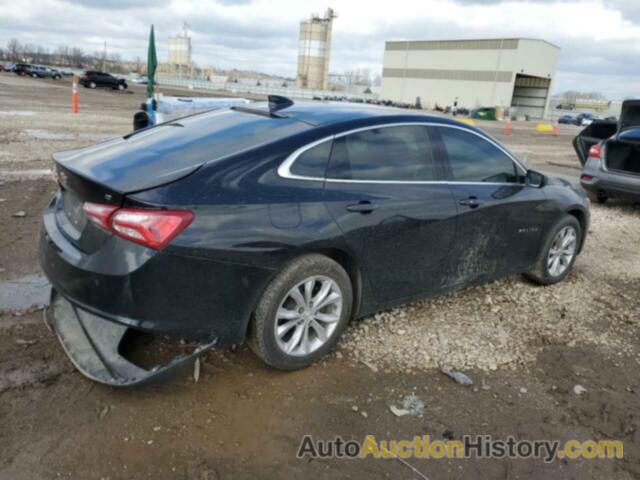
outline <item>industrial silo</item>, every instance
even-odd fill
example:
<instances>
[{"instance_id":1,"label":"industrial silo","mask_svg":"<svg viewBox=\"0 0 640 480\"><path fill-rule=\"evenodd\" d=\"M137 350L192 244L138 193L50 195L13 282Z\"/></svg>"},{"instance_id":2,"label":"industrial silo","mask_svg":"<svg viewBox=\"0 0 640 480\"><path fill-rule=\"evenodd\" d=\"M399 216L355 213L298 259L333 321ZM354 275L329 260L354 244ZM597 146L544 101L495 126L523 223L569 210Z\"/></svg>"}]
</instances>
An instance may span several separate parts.
<instances>
[{"instance_id":1,"label":"industrial silo","mask_svg":"<svg viewBox=\"0 0 640 480\"><path fill-rule=\"evenodd\" d=\"M297 87L304 88L327 90L331 44L332 22L338 16L330 7L323 18L316 14L312 15L309 20L305 20L300 23L299 50L297 80Z\"/></svg>"},{"instance_id":2,"label":"industrial silo","mask_svg":"<svg viewBox=\"0 0 640 480\"><path fill-rule=\"evenodd\" d=\"M172 71L180 75L189 72L191 65L191 38L188 33L188 26L184 22L181 32L175 36L169 37L169 59L168 63Z\"/></svg>"}]
</instances>

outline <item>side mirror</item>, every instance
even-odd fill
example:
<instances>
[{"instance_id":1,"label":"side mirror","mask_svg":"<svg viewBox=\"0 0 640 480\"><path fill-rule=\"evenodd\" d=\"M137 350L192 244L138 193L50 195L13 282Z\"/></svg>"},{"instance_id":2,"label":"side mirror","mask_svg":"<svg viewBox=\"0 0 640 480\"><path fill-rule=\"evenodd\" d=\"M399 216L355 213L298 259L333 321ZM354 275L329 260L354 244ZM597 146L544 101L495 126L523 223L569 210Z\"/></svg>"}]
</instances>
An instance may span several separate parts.
<instances>
[{"instance_id":1,"label":"side mirror","mask_svg":"<svg viewBox=\"0 0 640 480\"><path fill-rule=\"evenodd\" d=\"M537 172L533 170L528 170L525 177L525 181L526 185L532 187L536 188L540 188L544 186L547 182L547 178L544 174Z\"/></svg>"}]
</instances>

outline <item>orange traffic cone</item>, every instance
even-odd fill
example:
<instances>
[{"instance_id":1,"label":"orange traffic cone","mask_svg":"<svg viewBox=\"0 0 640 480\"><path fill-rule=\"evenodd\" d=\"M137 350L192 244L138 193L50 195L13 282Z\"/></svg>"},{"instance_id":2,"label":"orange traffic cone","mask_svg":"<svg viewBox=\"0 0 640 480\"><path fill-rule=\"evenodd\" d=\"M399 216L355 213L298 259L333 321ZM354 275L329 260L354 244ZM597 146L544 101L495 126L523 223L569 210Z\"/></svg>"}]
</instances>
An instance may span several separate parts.
<instances>
[{"instance_id":1,"label":"orange traffic cone","mask_svg":"<svg viewBox=\"0 0 640 480\"><path fill-rule=\"evenodd\" d=\"M558 119L556 119L553 125L552 134L554 136L558 136L558 132L559 124Z\"/></svg>"},{"instance_id":2,"label":"orange traffic cone","mask_svg":"<svg viewBox=\"0 0 640 480\"><path fill-rule=\"evenodd\" d=\"M511 127L511 117L508 117L503 130L503 134L507 137L510 133Z\"/></svg>"},{"instance_id":3,"label":"orange traffic cone","mask_svg":"<svg viewBox=\"0 0 640 480\"><path fill-rule=\"evenodd\" d=\"M77 78L74 74L72 81L72 99L71 112L74 113L78 113L78 93L77 82Z\"/></svg>"}]
</instances>

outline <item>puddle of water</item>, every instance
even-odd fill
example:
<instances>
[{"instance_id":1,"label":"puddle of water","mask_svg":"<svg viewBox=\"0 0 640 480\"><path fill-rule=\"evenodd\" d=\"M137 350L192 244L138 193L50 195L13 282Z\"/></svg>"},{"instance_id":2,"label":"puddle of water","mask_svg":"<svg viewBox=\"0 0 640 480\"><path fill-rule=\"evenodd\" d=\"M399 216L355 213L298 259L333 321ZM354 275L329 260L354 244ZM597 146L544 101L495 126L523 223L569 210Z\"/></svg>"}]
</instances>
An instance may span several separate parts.
<instances>
[{"instance_id":1,"label":"puddle of water","mask_svg":"<svg viewBox=\"0 0 640 480\"><path fill-rule=\"evenodd\" d=\"M72 140L76 138L73 134L65 133L58 133L45 130L31 129L26 129L22 132L30 137L35 139L46 140Z\"/></svg>"},{"instance_id":2,"label":"puddle of water","mask_svg":"<svg viewBox=\"0 0 640 480\"><path fill-rule=\"evenodd\" d=\"M31 116L36 115L37 112L31 111L0 111L0 115L4 115L23 116Z\"/></svg>"},{"instance_id":3,"label":"puddle of water","mask_svg":"<svg viewBox=\"0 0 640 480\"><path fill-rule=\"evenodd\" d=\"M7 177L30 178L40 178L51 177L52 173L51 169L31 169L29 170L0 170L0 177Z\"/></svg>"},{"instance_id":4,"label":"puddle of water","mask_svg":"<svg viewBox=\"0 0 640 480\"><path fill-rule=\"evenodd\" d=\"M45 277L39 274L33 274L17 279L0 281L0 311L7 310L23 310L35 306L39 307L48 305L50 296L51 285Z\"/></svg>"}]
</instances>

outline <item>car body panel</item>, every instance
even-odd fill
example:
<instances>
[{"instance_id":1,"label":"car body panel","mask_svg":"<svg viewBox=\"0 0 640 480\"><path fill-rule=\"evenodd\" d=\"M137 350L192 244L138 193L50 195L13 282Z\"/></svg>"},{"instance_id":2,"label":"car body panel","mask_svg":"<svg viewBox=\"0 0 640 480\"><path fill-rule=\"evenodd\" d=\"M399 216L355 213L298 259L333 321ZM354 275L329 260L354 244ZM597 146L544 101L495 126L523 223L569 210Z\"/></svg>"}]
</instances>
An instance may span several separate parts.
<instances>
[{"instance_id":1,"label":"car body panel","mask_svg":"<svg viewBox=\"0 0 640 480\"><path fill-rule=\"evenodd\" d=\"M584 189L596 193L603 192L608 196L634 201L640 201L640 175L627 174L617 171L610 171L603 165L603 161L598 158L589 158L583 169L581 177L581 184Z\"/></svg>"},{"instance_id":2,"label":"car body panel","mask_svg":"<svg viewBox=\"0 0 640 480\"><path fill-rule=\"evenodd\" d=\"M324 199L333 218L340 227L347 241L356 254L358 262L363 268L373 288L376 301L383 305L405 298L413 297L421 292L441 291L443 279L441 273L450 262L450 247L455 236L456 210L453 198L446 184L387 184L326 182ZM368 201L377 209L369 213L353 212L348 210L348 206Z\"/></svg>"},{"instance_id":3,"label":"car body panel","mask_svg":"<svg viewBox=\"0 0 640 480\"><path fill-rule=\"evenodd\" d=\"M452 265L449 281L456 286L463 286L481 281L525 271L531 268L539 253L539 246L553 220L550 213L544 209L546 198L542 189L519 184L494 185L451 183L450 187L458 208L456 236L452 254L460 260ZM471 207L458 203L472 197L476 198L479 206Z\"/></svg>"}]
</instances>

